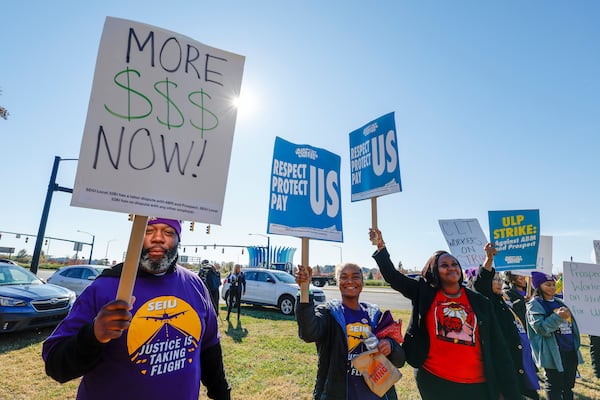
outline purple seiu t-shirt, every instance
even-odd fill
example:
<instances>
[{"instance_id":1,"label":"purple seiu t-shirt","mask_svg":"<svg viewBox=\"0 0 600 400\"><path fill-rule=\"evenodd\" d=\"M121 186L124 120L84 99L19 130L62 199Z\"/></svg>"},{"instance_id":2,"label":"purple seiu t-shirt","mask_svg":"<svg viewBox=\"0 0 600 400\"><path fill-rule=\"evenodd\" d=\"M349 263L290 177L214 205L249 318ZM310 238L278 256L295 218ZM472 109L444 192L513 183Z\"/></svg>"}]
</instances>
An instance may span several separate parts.
<instances>
[{"instance_id":1,"label":"purple seiu t-shirt","mask_svg":"<svg viewBox=\"0 0 600 400\"><path fill-rule=\"evenodd\" d=\"M560 351L575 351L575 344L573 335L572 324L570 317L568 320L563 320L559 327L554 333ZM542 300L542 304L548 316L555 312L553 311L563 305L553 299L551 300Z\"/></svg>"},{"instance_id":2,"label":"purple seiu t-shirt","mask_svg":"<svg viewBox=\"0 0 600 400\"><path fill-rule=\"evenodd\" d=\"M145 400L170 398L175 399L198 400L201 372L200 353L203 349L217 344L219 340L217 320L205 286L197 275L178 266L174 272L160 276L137 277L133 293L135 302L131 311L133 316L130 327L121 337L106 344L102 354L102 361L82 377L76 399L87 400L121 398L140 398ZM119 281L117 277L101 277L94 281L77 300L71 312L46 341L47 353L54 342L76 333L81 326L92 321L102 306L115 298Z\"/></svg>"},{"instance_id":3,"label":"purple seiu t-shirt","mask_svg":"<svg viewBox=\"0 0 600 400\"><path fill-rule=\"evenodd\" d=\"M346 324L346 330L348 342L348 357L347 364L348 386L347 399L352 400L359 400L380 399L370 390L360 372L353 367L351 360L367 350L364 340L371 336L371 328L367 311L361 308L358 310L353 310L347 307L342 306L344 317Z\"/></svg>"}]
</instances>

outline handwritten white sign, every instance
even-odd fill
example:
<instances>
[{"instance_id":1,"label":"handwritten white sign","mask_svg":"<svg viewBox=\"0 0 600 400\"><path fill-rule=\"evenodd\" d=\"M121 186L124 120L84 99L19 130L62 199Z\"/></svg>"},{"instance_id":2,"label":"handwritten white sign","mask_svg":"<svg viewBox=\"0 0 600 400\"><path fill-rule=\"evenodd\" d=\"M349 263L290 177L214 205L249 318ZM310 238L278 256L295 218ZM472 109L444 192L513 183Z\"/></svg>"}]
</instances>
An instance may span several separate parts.
<instances>
[{"instance_id":1,"label":"handwritten white sign","mask_svg":"<svg viewBox=\"0 0 600 400\"><path fill-rule=\"evenodd\" d=\"M593 243L595 259L596 264L600 264L600 240L594 240Z\"/></svg>"},{"instance_id":2,"label":"handwritten white sign","mask_svg":"<svg viewBox=\"0 0 600 400\"><path fill-rule=\"evenodd\" d=\"M447 243L451 254L457 258L463 269L467 269L473 267L477 267L483 263L486 257L484 249L485 245L488 241L477 219L455 219L451 220L439 220L440 227Z\"/></svg>"},{"instance_id":3,"label":"handwritten white sign","mask_svg":"<svg viewBox=\"0 0 600 400\"><path fill-rule=\"evenodd\" d=\"M577 322L581 333L593 335L600 335L600 266L596 264L592 264L569 262L564 261L563 264L563 296Z\"/></svg>"},{"instance_id":4,"label":"handwritten white sign","mask_svg":"<svg viewBox=\"0 0 600 400\"><path fill-rule=\"evenodd\" d=\"M233 101L239 96L244 62L244 57L208 46L182 35L138 22L108 17L102 34L71 204L76 206L220 224L230 159L236 115Z\"/></svg>"}]
</instances>

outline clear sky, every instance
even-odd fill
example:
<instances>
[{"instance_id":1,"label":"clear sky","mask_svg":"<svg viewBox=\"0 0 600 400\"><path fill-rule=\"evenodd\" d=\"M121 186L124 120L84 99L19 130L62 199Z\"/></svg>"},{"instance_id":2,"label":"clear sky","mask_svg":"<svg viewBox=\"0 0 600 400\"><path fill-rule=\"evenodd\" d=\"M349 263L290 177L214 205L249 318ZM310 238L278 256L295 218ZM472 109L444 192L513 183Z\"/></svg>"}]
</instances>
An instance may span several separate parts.
<instances>
[{"instance_id":1,"label":"clear sky","mask_svg":"<svg viewBox=\"0 0 600 400\"><path fill-rule=\"evenodd\" d=\"M1 167L0 230L37 234L54 157L78 158L99 43L106 15L130 19L184 34L202 43L246 56L241 96L250 105L239 109L221 227L212 225L210 236L205 233L205 225L197 223L193 233L185 222L182 243L266 245L266 238L248 233L266 235L271 164L275 137L326 149L340 155L344 243L310 241L311 265L353 261L365 267L375 267L368 235L370 220L370 201L350 202L349 132L384 114L395 111L403 191L378 199L379 225L394 261L419 269L434 250L447 248L438 224L438 219L477 218L487 235L489 210L540 209L541 234L553 237L553 269L561 270L563 261L591 262L594 239L600 239L597 180L600 142L600 3L596 1L302 1L106 1L99 2L6 0L0 11L0 104L11 112L7 120L0 119ZM45 235L87 242L95 235L94 258L122 259L132 227L125 214L69 206L70 194L55 191ZM200 248L195 255L217 261L248 262L247 254L231 249L211 251ZM72 188L77 161L62 161L57 184ZM297 246L296 263L300 262L300 238L270 235L271 246ZM53 241L43 250L54 256L74 255L72 246ZM4 234L0 245L33 251L33 243ZM90 254L87 246L79 256Z\"/></svg>"}]
</instances>

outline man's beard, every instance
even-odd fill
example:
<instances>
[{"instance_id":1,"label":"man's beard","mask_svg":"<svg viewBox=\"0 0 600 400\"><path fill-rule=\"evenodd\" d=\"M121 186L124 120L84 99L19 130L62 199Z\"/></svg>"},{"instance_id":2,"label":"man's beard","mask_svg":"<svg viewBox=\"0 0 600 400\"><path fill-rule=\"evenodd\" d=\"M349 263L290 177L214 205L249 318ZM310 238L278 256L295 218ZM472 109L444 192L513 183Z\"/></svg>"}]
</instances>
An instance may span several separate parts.
<instances>
[{"instance_id":1,"label":"man's beard","mask_svg":"<svg viewBox=\"0 0 600 400\"><path fill-rule=\"evenodd\" d=\"M177 245L172 248L167 250L163 256L158 260L154 260L150 257L149 253L149 249L143 249L141 254L140 261L140 269L151 274L158 274L165 273L168 269L171 264L177 259L178 254L177 249Z\"/></svg>"}]
</instances>

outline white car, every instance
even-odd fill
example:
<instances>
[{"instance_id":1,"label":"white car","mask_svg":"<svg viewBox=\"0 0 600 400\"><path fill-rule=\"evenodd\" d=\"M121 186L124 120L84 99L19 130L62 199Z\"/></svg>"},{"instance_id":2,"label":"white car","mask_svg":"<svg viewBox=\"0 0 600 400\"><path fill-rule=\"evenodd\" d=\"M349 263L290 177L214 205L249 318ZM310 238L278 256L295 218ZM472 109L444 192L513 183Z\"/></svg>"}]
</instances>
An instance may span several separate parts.
<instances>
[{"instance_id":1,"label":"white car","mask_svg":"<svg viewBox=\"0 0 600 400\"><path fill-rule=\"evenodd\" d=\"M275 306L285 315L292 315L294 312L296 298L299 288L293 276L283 271L259 268L243 268L246 282L246 291L241 298L241 303L258 305ZM315 304L325 303L326 299L324 291L312 285L310 287L313 294ZM221 293L222 297L227 303L229 298L229 284L225 279Z\"/></svg>"},{"instance_id":2,"label":"white car","mask_svg":"<svg viewBox=\"0 0 600 400\"><path fill-rule=\"evenodd\" d=\"M87 286L88 286L106 269L111 267L100 265L73 265L59 268L56 272L47 279L47 282L53 284L71 289L79 296Z\"/></svg>"}]
</instances>

